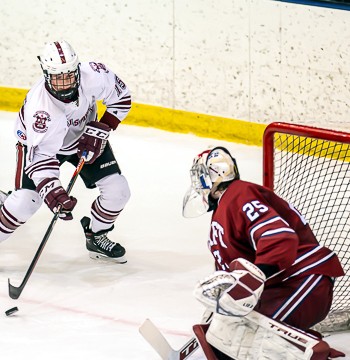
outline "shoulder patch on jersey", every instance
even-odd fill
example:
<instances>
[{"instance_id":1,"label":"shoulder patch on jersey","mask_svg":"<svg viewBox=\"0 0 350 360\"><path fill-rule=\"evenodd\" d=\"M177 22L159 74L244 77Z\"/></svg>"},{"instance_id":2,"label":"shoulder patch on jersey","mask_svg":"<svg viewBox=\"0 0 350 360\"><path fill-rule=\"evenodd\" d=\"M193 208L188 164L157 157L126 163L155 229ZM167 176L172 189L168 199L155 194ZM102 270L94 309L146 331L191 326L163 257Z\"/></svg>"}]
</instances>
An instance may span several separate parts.
<instances>
[{"instance_id":1,"label":"shoulder patch on jersey","mask_svg":"<svg viewBox=\"0 0 350 360\"><path fill-rule=\"evenodd\" d=\"M21 130L17 130L16 133L19 138L23 140L26 140L27 138L25 134L25 132L24 134Z\"/></svg>"},{"instance_id":2,"label":"shoulder patch on jersey","mask_svg":"<svg viewBox=\"0 0 350 360\"><path fill-rule=\"evenodd\" d=\"M102 71L106 72L104 73L109 73L109 69L108 71L106 67L104 64L100 63L93 62L89 62L90 67L96 72L100 73L102 69Z\"/></svg>"},{"instance_id":3,"label":"shoulder patch on jersey","mask_svg":"<svg viewBox=\"0 0 350 360\"><path fill-rule=\"evenodd\" d=\"M51 121L50 116L47 112L43 111L38 111L32 116L36 119L32 126L33 126L34 131L40 133L44 133L46 132L48 128L47 126L47 122Z\"/></svg>"}]
</instances>

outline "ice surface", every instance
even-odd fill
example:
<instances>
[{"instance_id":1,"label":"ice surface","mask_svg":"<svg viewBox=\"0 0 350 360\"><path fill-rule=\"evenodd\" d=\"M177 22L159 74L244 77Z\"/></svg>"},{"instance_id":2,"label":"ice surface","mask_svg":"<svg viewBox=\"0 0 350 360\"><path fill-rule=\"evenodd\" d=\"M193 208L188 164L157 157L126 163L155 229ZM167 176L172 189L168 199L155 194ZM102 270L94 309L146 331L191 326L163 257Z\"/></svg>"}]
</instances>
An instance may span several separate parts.
<instances>
[{"instance_id":1,"label":"ice surface","mask_svg":"<svg viewBox=\"0 0 350 360\"><path fill-rule=\"evenodd\" d=\"M128 263L124 265L107 264L90 259L85 248L85 240L79 221L82 216L89 215L90 205L96 195L96 190L86 190L80 178L71 192L79 199L72 222L58 221L37 265L20 298L14 301L8 297L7 278L16 286L20 284L52 217L45 205L9 239L0 245L0 312L0 359L22 360L26 358L40 360L82 359L87 360L118 360L139 359L156 360L160 358L138 332L138 328L146 318L150 318L161 330L173 347L179 348L192 336L191 327L200 319L203 308L193 297L192 292L196 281L206 276L213 270L211 257L206 244L210 216L207 214L195 219L182 218L182 198L189 185L189 171L194 155L212 145L220 145L228 147L236 157L243 179L262 183L261 148L202 138L191 135L176 134L148 128L121 125L110 137L117 160L129 182L132 194L130 201L116 223L116 230L110 234L111 239L119 242L126 247ZM7 191L13 189L15 166L15 140L12 134L15 113L0 112L0 188ZM327 338L329 343L346 352L350 360L350 332ZM70 164L62 166L62 182L66 187L74 170ZM12 316L6 318L5 311L17 305L20 310ZM197 351L192 359L204 359L201 351Z\"/></svg>"}]
</instances>

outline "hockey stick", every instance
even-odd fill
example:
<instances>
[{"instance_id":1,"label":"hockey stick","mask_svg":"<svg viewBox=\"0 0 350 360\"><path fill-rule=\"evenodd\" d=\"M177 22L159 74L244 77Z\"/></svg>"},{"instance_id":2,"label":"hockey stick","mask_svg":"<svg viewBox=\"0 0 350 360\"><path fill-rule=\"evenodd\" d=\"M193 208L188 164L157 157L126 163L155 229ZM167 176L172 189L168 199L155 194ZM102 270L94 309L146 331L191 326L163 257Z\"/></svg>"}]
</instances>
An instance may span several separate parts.
<instances>
[{"instance_id":1,"label":"hockey stick","mask_svg":"<svg viewBox=\"0 0 350 360\"><path fill-rule=\"evenodd\" d=\"M14 286L10 283L10 279L8 279L9 292L9 296L13 299L18 299L22 292L33 271L46 244L52 232L54 226L59 216L59 211L60 213L61 206L59 206L57 211L54 215L34 257L26 273L22 282L18 287ZM75 170L66 190L67 194L69 195L82 168L85 162L85 158L82 156Z\"/></svg>"},{"instance_id":2,"label":"hockey stick","mask_svg":"<svg viewBox=\"0 0 350 360\"><path fill-rule=\"evenodd\" d=\"M155 325L148 319L146 319L139 329L140 333L145 339L154 349L160 356L164 360L185 360L196 351L199 347L199 345L196 338L194 337L187 341L185 345L178 350L174 350L170 345L163 335Z\"/></svg>"}]
</instances>

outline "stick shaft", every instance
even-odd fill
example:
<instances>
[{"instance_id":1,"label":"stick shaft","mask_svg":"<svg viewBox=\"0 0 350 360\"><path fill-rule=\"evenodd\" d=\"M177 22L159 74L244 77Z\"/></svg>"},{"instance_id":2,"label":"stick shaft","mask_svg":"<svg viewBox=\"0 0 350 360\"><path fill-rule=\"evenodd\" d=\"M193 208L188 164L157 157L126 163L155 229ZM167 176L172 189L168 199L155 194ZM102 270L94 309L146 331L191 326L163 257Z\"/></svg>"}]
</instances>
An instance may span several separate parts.
<instances>
[{"instance_id":1,"label":"stick shaft","mask_svg":"<svg viewBox=\"0 0 350 360\"><path fill-rule=\"evenodd\" d=\"M21 294L33 271L47 242L50 236L59 216L60 206L59 206L58 211L54 215L50 223L34 257L24 277L22 283L18 287L14 286L10 283L10 279L8 279L9 292L9 296L13 299L18 299ZM85 162L84 156L83 158L82 156L66 189L67 194L69 195L82 168Z\"/></svg>"}]
</instances>

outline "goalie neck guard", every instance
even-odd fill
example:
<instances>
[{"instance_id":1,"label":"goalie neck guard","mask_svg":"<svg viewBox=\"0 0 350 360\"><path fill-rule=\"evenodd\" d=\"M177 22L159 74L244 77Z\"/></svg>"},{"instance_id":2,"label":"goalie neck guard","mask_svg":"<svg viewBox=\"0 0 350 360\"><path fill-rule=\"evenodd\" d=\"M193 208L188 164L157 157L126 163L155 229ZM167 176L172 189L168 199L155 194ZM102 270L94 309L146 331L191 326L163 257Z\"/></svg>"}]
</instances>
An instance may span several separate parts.
<instances>
[{"instance_id":1,"label":"goalie neck guard","mask_svg":"<svg viewBox=\"0 0 350 360\"><path fill-rule=\"evenodd\" d=\"M240 177L236 161L225 147L216 147L204 151L195 157L193 161L193 164L190 170L191 184L184 197L183 202L183 216L187 218L197 217L211 210L210 201L210 194L214 194L223 185L227 185L233 181L239 179Z\"/></svg>"},{"instance_id":2,"label":"goalie neck guard","mask_svg":"<svg viewBox=\"0 0 350 360\"><path fill-rule=\"evenodd\" d=\"M72 101L77 97L79 84L80 84L80 63L76 53L69 43L65 41L57 41L46 44L43 50L42 55L38 56L44 75L47 89L56 99L63 101Z\"/></svg>"}]
</instances>

